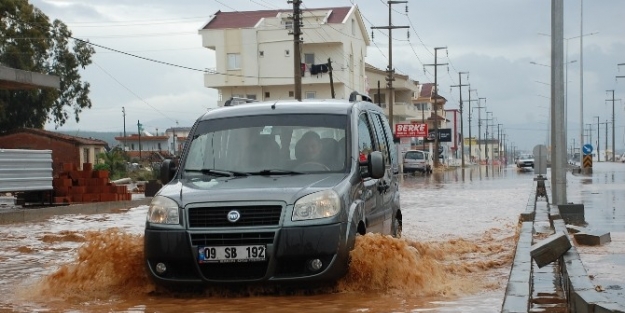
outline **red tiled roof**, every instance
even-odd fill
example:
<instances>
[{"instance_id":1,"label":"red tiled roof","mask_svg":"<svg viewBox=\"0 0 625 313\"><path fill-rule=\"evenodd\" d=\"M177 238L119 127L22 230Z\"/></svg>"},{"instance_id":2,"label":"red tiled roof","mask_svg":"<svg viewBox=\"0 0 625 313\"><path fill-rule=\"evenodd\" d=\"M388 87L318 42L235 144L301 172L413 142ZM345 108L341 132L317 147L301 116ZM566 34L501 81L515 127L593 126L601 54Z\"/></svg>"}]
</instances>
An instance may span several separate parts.
<instances>
[{"instance_id":1,"label":"red tiled roof","mask_svg":"<svg viewBox=\"0 0 625 313\"><path fill-rule=\"evenodd\" d=\"M433 85L435 85L432 83L423 83L422 86L420 94L420 97L429 98L432 96Z\"/></svg>"},{"instance_id":2,"label":"red tiled roof","mask_svg":"<svg viewBox=\"0 0 625 313\"><path fill-rule=\"evenodd\" d=\"M280 13L288 13L293 11L291 10L262 10L260 11L249 11L227 12L217 11L214 16L202 29L227 29L250 28L254 27L262 18L276 17ZM327 22L330 23L342 23L342 22L352 8L353 7L331 7L327 8L312 8L301 10L304 12L323 10L332 10Z\"/></svg>"},{"instance_id":3,"label":"red tiled roof","mask_svg":"<svg viewBox=\"0 0 625 313\"><path fill-rule=\"evenodd\" d=\"M7 132L4 135L20 133L29 133L54 139L61 140L77 144L84 145L95 145L106 146L108 143L102 140L87 138L69 135L51 131L41 129L29 128L23 128Z\"/></svg>"}]
</instances>

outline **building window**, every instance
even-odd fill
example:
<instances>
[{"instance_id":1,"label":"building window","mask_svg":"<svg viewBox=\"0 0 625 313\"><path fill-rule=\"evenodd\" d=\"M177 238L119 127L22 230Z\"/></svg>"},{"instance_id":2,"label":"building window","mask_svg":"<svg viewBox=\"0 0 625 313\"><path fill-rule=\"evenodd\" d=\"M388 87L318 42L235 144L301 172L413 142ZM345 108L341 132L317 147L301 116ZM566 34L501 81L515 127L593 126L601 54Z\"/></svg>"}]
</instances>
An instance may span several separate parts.
<instances>
[{"instance_id":1,"label":"building window","mask_svg":"<svg viewBox=\"0 0 625 313\"><path fill-rule=\"evenodd\" d=\"M241 60L241 55L238 53L229 53L227 54L228 60L228 70L237 70L241 68L240 66Z\"/></svg>"},{"instance_id":2,"label":"building window","mask_svg":"<svg viewBox=\"0 0 625 313\"><path fill-rule=\"evenodd\" d=\"M352 35L355 36L356 34L356 30L355 21L353 18L351 21L351 27Z\"/></svg>"},{"instance_id":3,"label":"building window","mask_svg":"<svg viewBox=\"0 0 625 313\"><path fill-rule=\"evenodd\" d=\"M294 91L289 91L289 97L294 97Z\"/></svg>"},{"instance_id":4,"label":"building window","mask_svg":"<svg viewBox=\"0 0 625 313\"><path fill-rule=\"evenodd\" d=\"M315 57L314 53L305 53L304 56L304 62L309 65L311 64L315 64Z\"/></svg>"},{"instance_id":5,"label":"building window","mask_svg":"<svg viewBox=\"0 0 625 313\"><path fill-rule=\"evenodd\" d=\"M259 57L264 57L264 51L259 51Z\"/></svg>"},{"instance_id":6,"label":"building window","mask_svg":"<svg viewBox=\"0 0 625 313\"><path fill-rule=\"evenodd\" d=\"M285 50L285 56L289 57L290 55L290 50L286 49L288 50Z\"/></svg>"},{"instance_id":7,"label":"building window","mask_svg":"<svg viewBox=\"0 0 625 313\"><path fill-rule=\"evenodd\" d=\"M375 105L376 104L381 103L385 103L386 98L385 93L380 93L378 97L378 93L375 93L373 96Z\"/></svg>"},{"instance_id":8,"label":"building window","mask_svg":"<svg viewBox=\"0 0 625 313\"><path fill-rule=\"evenodd\" d=\"M88 163L90 162L89 155L89 148L84 148L83 151L83 162Z\"/></svg>"},{"instance_id":9,"label":"building window","mask_svg":"<svg viewBox=\"0 0 625 313\"><path fill-rule=\"evenodd\" d=\"M247 94L246 97L248 99L256 100L257 98L256 94Z\"/></svg>"},{"instance_id":10,"label":"building window","mask_svg":"<svg viewBox=\"0 0 625 313\"><path fill-rule=\"evenodd\" d=\"M315 99L316 93L315 91L307 91L305 94L305 99Z\"/></svg>"},{"instance_id":11,"label":"building window","mask_svg":"<svg viewBox=\"0 0 625 313\"><path fill-rule=\"evenodd\" d=\"M161 151L162 150L161 145L161 143L158 143L158 150Z\"/></svg>"},{"instance_id":12,"label":"building window","mask_svg":"<svg viewBox=\"0 0 625 313\"><path fill-rule=\"evenodd\" d=\"M270 92L265 92L265 98L270 98Z\"/></svg>"},{"instance_id":13,"label":"building window","mask_svg":"<svg viewBox=\"0 0 625 313\"><path fill-rule=\"evenodd\" d=\"M293 21L291 20L286 20L285 22L284 20L285 29L292 29L293 27Z\"/></svg>"},{"instance_id":14,"label":"building window","mask_svg":"<svg viewBox=\"0 0 625 313\"><path fill-rule=\"evenodd\" d=\"M135 150L135 146L133 142L131 145L131 150L134 151Z\"/></svg>"}]
</instances>

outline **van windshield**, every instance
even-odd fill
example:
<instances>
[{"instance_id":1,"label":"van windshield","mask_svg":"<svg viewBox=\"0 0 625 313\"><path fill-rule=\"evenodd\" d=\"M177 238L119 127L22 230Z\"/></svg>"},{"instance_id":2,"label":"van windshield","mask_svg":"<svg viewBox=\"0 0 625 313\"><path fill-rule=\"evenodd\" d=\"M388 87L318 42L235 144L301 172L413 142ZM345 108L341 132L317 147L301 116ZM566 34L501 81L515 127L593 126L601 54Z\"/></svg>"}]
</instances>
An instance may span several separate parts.
<instances>
[{"instance_id":1,"label":"van windshield","mask_svg":"<svg viewBox=\"0 0 625 313\"><path fill-rule=\"evenodd\" d=\"M318 114L276 114L268 115L244 116L200 121L190 138L189 147L184 162L183 175L200 175L214 170L256 174L276 174L326 172L342 172L346 170L347 159L346 128L348 124L348 117L344 115Z\"/></svg>"}]
</instances>

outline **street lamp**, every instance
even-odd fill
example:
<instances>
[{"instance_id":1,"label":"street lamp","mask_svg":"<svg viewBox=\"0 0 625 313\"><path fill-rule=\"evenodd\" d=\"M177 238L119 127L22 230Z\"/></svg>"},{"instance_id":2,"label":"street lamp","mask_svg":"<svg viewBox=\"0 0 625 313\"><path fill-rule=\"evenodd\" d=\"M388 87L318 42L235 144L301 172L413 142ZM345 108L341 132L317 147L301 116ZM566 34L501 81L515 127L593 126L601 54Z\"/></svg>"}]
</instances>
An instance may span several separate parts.
<instances>
[{"instance_id":1,"label":"street lamp","mask_svg":"<svg viewBox=\"0 0 625 313\"><path fill-rule=\"evenodd\" d=\"M580 14L581 12L580 23L580 35L567 38L563 38L566 42L566 59L565 63L568 62L568 40L578 38L580 38L580 142L580 149L583 145L584 138L583 107L583 37L598 34L598 32L583 34L583 0L580 0L581 5ZM550 36L549 34L539 33L537 34L545 36ZM584 168L583 163L581 163L581 168ZM565 98L565 108L566 106L566 97ZM569 119L566 117L565 121Z\"/></svg>"}]
</instances>

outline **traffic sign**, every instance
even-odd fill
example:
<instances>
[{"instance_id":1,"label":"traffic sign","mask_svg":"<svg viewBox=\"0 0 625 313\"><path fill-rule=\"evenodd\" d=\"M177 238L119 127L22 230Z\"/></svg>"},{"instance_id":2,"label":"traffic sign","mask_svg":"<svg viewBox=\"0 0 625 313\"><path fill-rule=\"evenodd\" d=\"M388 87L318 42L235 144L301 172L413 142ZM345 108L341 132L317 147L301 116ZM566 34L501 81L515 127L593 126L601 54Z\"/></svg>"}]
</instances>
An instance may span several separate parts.
<instances>
[{"instance_id":1,"label":"traffic sign","mask_svg":"<svg viewBox=\"0 0 625 313\"><path fill-rule=\"evenodd\" d=\"M592 168L592 156L590 155L584 155L583 160L583 167L586 168Z\"/></svg>"},{"instance_id":2,"label":"traffic sign","mask_svg":"<svg viewBox=\"0 0 625 313\"><path fill-rule=\"evenodd\" d=\"M593 150L593 146L590 144L584 144L582 150L583 150L583 154L586 155L587 155L591 154Z\"/></svg>"}]
</instances>

